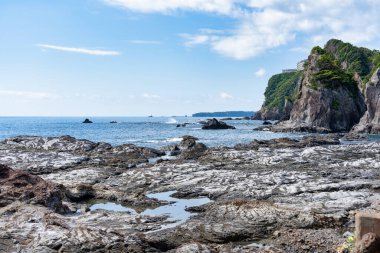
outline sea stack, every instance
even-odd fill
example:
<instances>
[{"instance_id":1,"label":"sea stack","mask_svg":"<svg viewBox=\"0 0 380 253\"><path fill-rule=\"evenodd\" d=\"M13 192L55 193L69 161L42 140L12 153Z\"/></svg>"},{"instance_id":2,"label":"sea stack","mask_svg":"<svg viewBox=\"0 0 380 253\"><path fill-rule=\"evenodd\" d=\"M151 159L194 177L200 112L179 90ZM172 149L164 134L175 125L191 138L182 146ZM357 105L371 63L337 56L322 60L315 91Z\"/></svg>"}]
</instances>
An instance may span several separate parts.
<instances>
[{"instance_id":1,"label":"sea stack","mask_svg":"<svg viewBox=\"0 0 380 253\"><path fill-rule=\"evenodd\" d=\"M93 123L90 119L86 118L82 123L84 123L88 124L89 123Z\"/></svg>"},{"instance_id":2,"label":"sea stack","mask_svg":"<svg viewBox=\"0 0 380 253\"><path fill-rule=\"evenodd\" d=\"M212 119L211 119L206 122L203 125L202 129L207 130L211 130L228 129L235 129L235 127L233 126L231 126L222 121L218 121L218 120L214 118Z\"/></svg>"}]
</instances>

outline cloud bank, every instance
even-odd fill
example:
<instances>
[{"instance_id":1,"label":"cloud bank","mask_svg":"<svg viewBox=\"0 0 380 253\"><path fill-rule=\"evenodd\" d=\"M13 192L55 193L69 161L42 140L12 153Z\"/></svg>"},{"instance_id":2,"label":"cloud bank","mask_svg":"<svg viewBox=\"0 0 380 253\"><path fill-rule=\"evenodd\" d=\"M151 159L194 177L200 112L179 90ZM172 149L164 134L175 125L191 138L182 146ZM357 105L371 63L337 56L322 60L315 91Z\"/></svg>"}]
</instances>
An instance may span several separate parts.
<instances>
[{"instance_id":1,"label":"cloud bank","mask_svg":"<svg viewBox=\"0 0 380 253\"><path fill-rule=\"evenodd\" d=\"M214 51L225 56L240 60L253 58L271 49L287 45L296 39L305 47L324 43L331 38L337 38L357 44L367 46L378 46L380 23L380 5L378 0L364 0L358 1L350 0L243 0L131 0L103 0L108 4L122 7L131 11L147 13L168 13L178 11L202 12L227 16L235 20L235 27L231 30L222 32L218 31L213 32L212 28L208 29L200 29L198 33L192 34L184 33L180 35L184 40L185 46L207 45Z\"/></svg>"}]
</instances>

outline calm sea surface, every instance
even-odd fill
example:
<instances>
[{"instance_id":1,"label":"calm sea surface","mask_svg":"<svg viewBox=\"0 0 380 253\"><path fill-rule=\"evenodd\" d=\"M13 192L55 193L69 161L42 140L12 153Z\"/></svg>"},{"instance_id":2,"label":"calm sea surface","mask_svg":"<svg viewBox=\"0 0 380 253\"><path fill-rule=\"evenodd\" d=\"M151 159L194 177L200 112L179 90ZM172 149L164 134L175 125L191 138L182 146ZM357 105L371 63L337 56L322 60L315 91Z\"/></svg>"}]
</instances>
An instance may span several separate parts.
<instances>
[{"instance_id":1,"label":"calm sea surface","mask_svg":"<svg viewBox=\"0 0 380 253\"><path fill-rule=\"evenodd\" d=\"M99 142L105 142L115 145L127 143L132 143L140 146L153 147L157 148L171 144L178 143L183 135L191 135L197 137L202 142L209 146L233 146L238 143L247 143L255 139L268 139L284 137L301 138L300 134L284 133L258 132L251 130L256 127L262 125L262 121L239 120L227 121L227 123L236 127L236 130L202 130L199 122L207 118L177 117L92 117L93 124L82 124L84 118L76 117L0 117L0 139L21 135L54 136L70 135L74 137ZM176 128L176 124L191 123L185 127ZM110 124L110 121L117 121L117 124Z\"/></svg>"}]
</instances>

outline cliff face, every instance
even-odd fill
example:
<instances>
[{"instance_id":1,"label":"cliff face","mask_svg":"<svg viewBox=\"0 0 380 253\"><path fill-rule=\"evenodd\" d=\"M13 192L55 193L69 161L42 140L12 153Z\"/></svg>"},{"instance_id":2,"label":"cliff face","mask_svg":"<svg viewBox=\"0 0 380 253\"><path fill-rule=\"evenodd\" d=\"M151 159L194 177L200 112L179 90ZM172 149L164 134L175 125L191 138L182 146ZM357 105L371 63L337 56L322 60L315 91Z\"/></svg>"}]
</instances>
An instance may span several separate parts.
<instances>
[{"instance_id":1,"label":"cliff face","mask_svg":"<svg viewBox=\"0 0 380 253\"><path fill-rule=\"evenodd\" d=\"M365 101L367 108L367 110L364 115L361 119L358 125L355 126L352 131L355 132L361 133L380 134L380 68L377 68L370 80L366 85L365 93L366 95Z\"/></svg>"},{"instance_id":2,"label":"cliff face","mask_svg":"<svg viewBox=\"0 0 380 253\"><path fill-rule=\"evenodd\" d=\"M299 82L302 72L298 71L299 72L284 73L278 74L271 77L268 82L268 85L264 94L265 96L265 101L262 107L256 114L253 119L262 120L281 120L289 117L289 106L291 106L294 99L295 91Z\"/></svg>"},{"instance_id":3,"label":"cliff face","mask_svg":"<svg viewBox=\"0 0 380 253\"><path fill-rule=\"evenodd\" d=\"M355 124L354 132L380 133L380 104L379 100L380 90L379 78L380 60L380 51L355 46L335 39L328 41L324 48L317 47L313 48L303 71L294 76L276 75L270 79L265 94L265 102L258 115L265 119L272 117L281 121L272 127L272 131L297 131L330 132L350 131Z\"/></svg>"},{"instance_id":4,"label":"cliff face","mask_svg":"<svg viewBox=\"0 0 380 253\"><path fill-rule=\"evenodd\" d=\"M308 66L304 73L298 95L299 99L296 100L290 113L290 119L286 124L297 126L301 125L305 127L316 128L322 128L331 131L346 131L350 130L352 126L358 122L365 111L364 97L359 90L353 76L343 70L325 50L321 50L315 49L308 59Z\"/></svg>"}]
</instances>

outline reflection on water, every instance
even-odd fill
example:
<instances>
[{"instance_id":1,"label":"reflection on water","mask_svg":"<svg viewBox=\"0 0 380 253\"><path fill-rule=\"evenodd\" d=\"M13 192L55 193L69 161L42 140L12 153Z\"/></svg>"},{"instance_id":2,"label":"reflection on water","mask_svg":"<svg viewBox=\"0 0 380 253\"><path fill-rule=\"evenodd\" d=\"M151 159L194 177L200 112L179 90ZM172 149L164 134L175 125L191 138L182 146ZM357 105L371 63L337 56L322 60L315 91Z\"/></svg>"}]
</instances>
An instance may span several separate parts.
<instances>
[{"instance_id":1,"label":"reflection on water","mask_svg":"<svg viewBox=\"0 0 380 253\"><path fill-rule=\"evenodd\" d=\"M151 198L155 198L159 200L164 201L175 202L172 204L162 206L152 209L146 209L139 214L142 215L157 216L166 215L170 218L167 220L172 222L161 227L161 229L169 228L174 227L185 222L190 218L192 214L184 210L189 207L199 206L210 202L210 199L205 197L204 198L182 199L175 198L170 196L177 191L168 191L166 192L148 194L147 197ZM90 211L101 209L105 210L123 212L128 212L132 214L138 214L135 209L123 206L123 205L107 201L108 200L93 200L90 202L88 202Z\"/></svg>"}]
</instances>

